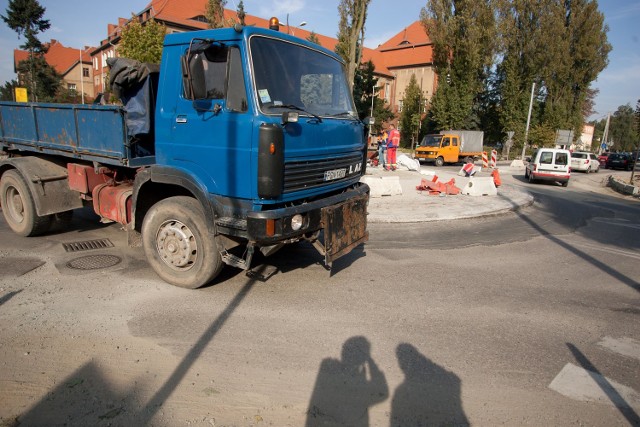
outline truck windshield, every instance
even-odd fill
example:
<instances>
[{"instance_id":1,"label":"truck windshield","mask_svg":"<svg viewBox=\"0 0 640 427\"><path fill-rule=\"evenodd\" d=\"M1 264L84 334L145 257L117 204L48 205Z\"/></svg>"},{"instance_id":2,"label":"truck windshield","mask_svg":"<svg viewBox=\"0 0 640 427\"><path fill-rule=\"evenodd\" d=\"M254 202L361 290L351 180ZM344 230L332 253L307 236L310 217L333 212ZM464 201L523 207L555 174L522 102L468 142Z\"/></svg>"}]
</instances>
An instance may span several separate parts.
<instances>
[{"instance_id":1,"label":"truck windshield","mask_svg":"<svg viewBox=\"0 0 640 427\"><path fill-rule=\"evenodd\" d=\"M442 136L440 135L428 135L423 138L423 139L420 144L421 147L440 147L441 139L442 141Z\"/></svg>"},{"instance_id":2,"label":"truck windshield","mask_svg":"<svg viewBox=\"0 0 640 427\"><path fill-rule=\"evenodd\" d=\"M256 94L260 109L266 113L280 114L284 109L296 109L305 114L327 117L355 118L357 115L342 64L331 56L296 44L264 37L253 36L250 43Z\"/></svg>"}]
</instances>

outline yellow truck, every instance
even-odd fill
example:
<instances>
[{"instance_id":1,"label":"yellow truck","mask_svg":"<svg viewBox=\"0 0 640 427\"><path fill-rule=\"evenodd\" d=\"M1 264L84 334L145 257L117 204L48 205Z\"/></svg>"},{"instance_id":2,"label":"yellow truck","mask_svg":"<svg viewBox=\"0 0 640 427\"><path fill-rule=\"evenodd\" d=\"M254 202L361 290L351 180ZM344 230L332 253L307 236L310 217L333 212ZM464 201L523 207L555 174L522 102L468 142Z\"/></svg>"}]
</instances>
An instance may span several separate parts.
<instances>
[{"instance_id":1,"label":"yellow truck","mask_svg":"<svg viewBox=\"0 0 640 427\"><path fill-rule=\"evenodd\" d=\"M455 163L478 159L482 156L483 146L483 131L451 130L447 131L443 131L438 134L426 135L415 150L415 158L422 162L432 162L438 167L442 166L446 163Z\"/></svg>"}]
</instances>

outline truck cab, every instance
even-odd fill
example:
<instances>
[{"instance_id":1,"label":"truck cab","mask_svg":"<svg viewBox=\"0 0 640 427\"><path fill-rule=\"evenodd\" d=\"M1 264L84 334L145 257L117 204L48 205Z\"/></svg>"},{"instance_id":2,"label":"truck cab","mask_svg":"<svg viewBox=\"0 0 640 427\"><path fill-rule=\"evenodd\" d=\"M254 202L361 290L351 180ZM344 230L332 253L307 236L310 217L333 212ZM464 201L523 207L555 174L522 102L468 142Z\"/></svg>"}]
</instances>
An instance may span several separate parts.
<instances>
[{"instance_id":1,"label":"truck cab","mask_svg":"<svg viewBox=\"0 0 640 427\"><path fill-rule=\"evenodd\" d=\"M285 244L310 240L329 264L368 239L366 216L369 187L359 182L366 165L365 125L358 117L342 61L336 54L313 43L265 28L238 27L166 35L160 69L140 70L128 64L119 67L121 78L111 84L120 89L123 106L102 106L0 103L3 132L0 147L10 158L0 166L0 176L10 169L12 178L2 188L8 202L19 199L16 218L28 226L13 230L27 236L42 233L46 229L38 219L72 209L90 201L101 218L125 224L132 242L140 241L154 270L167 282L192 289L212 281L224 264L249 270L256 249L269 256ZM38 176L58 176L54 184L42 183L51 190L42 192L30 183ZM46 122L47 132L38 132Z\"/></svg>"}]
</instances>

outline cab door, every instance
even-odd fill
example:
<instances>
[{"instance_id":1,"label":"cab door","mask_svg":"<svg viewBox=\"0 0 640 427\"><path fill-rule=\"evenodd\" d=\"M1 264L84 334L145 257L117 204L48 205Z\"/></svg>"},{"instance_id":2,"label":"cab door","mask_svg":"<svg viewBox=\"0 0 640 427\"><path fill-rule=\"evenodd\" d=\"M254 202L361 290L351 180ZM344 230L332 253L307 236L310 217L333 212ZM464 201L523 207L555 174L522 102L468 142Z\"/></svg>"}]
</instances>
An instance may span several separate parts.
<instances>
[{"instance_id":1,"label":"cab door","mask_svg":"<svg viewBox=\"0 0 640 427\"><path fill-rule=\"evenodd\" d=\"M442 138L441 148L441 154L445 162L449 163L453 163L458 161L459 145L459 141L457 136L446 136Z\"/></svg>"},{"instance_id":2,"label":"cab door","mask_svg":"<svg viewBox=\"0 0 640 427\"><path fill-rule=\"evenodd\" d=\"M218 43L204 42L201 46L195 45L182 56L183 83L182 94L178 98L174 114L171 132L171 149L167 150L172 156L169 162L190 171L207 189L209 193L233 197L250 198L254 182L251 172L252 117L248 112L247 94L240 47Z\"/></svg>"}]
</instances>

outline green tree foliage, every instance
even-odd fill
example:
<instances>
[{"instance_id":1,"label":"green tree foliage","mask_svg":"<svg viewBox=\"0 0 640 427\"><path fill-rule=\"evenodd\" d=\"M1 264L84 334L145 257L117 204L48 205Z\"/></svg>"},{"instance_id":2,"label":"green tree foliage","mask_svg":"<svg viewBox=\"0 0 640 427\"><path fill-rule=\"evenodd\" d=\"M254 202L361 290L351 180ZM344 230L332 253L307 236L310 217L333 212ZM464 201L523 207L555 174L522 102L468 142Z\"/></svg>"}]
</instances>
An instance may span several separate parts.
<instances>
[{"instance_id":1,"label":"green tree foliage","mask_svg":"<svg viewBox=\"0 0 640 427\"><path fill-rule=\"evenodd\" d=\"M134 14L128 24L123 28L120 43L118 46L118 52L119 56L136 60L143 62L159 64L161 59L164 38L166 34L166 27L153 19L147 20L143 26Z\"/></svg>"},{"instance_id":2,"label":"green tree foliage","mask_svg":"<svg viewBox=\"0 0 640 427\"><path fill-rule=\"evenodd\" d=\"M590 85L607 65L608 55L611 48L606 36L608 30L594 0L539 0L532 2L509 0L496 0L499 23L500 56L502 60L497 66L496 82L499 99L498 108L499 120L502 131L514 130L516 140L521 147L523 142L532 83L536 83L531 128L540 127L547 135L549 129L573 129L575 136L580 135L586 113L592 111L594 93ZM541 145L547 141L538 140L540 132L530 132L528 144Z\"/></svg>"},{"instance_id":3,"label":"green tree foliage","mask_svg":"<svg viewBox=\"0 0 640 427\"><path fill-rule=\"evenodd\" d=\"M52 88L44 85L52 83L47 80L40 82L38 76L50 76L52 69L41 70L35 67L42 64L47 65L43 58L46 48L37 37L38 34L50 28L50 21L43 18L46 9L40 5L37 0L10 0L6 11L6 15L0 15L3 21L21 37L24 36L25 41L20 47L30 52L28 61L23 61L22 67L18 66L20 74L19 78L24 77L24 81L20 81L20 84L24 84L30 89L31 101L39 100L38 93L43 93L50 90L55 90L59 85L59 79Z\"/></svg>"},{"instance_id":4,"label":"green tree foliage","mask_svg":"<svg viewBox=\"0 0 640 427\"><path fill-rule=\"evenodd\" d=\"M313 30L306 39L307 40L311 42L321 46L321 44L317 35Z\"/></svg>"},{"instance_id":5,"label":"green tree foliage","mask_svg":"<svg viewBox=\"0 0 640 427\"><path fill-rule=\"evenodd\" d=\"M10 0L6 11L6 15L0 15L4 22L14 31L20 36L25 36L25 43L19 47L34 53L44 53L46 50L36 35L50 28L50 21L43 18L46 9L40 5L37 0Z\"/></svg>"},{"instance_id":6,"label":"green tree foliage","mask_svg":"<svg viewBox=\"0 0 640 427\"><path fill-rule=\"evenodd\" d=\"M371 0L341 0L338 9L340 18L339 22L338 41L335 50L345 61L347 65L347 74L350 87L353 88L356 70L360 62L360 58L359 39L364 36L364 32L368 6Z\"/></svg>"},{"instance_id":7,"label":"green tree foliage","mask_svg":"<svg viewBox=\"0 0 640 427\"><path fill-rule=\"evenodd\" d=\"M407 87L406 86L403 102L403 106L400 118L400 128L402 133L401 146L404 147L412 147L412 145L418 137L418 133L420 125L422 111L421 110L422 99L421 90L413 73Z\"/></svg>"},{"instance_id":8,"label":"green tree foliage","mask_svg":"<svg viewBox=\"0 0 640 427\"><path fill-rule=\"evenodd\" d=\"M236 14L239 22L242 26L246 26L245 20L246 16L246 12L245 12L243 0L240 0L237 6L237 9Z\"/></svg>"},{"instance_id":9,"label":"green tree foliage","mask_svg":"<svg viewBox=\"0 0 640 427\"><path fill-rule=\"evenodd\" d=\"M618 107L611 117L610 122L608 141L613 142L613 150L618 151L634 151L639 139L638 137L636 123L636 116L634 111L630 104L626 104Z\"/></svg>"},{"instance_id":10,"label":"green tree foliage","mask_svg":"<svg viewBox=\"0 0 640 427\"><path fill-rule=\"evenodd\" d=\"M0 101L15 101L15 88L19 86L17 80L13 80L9 81L6 81L3 86L0 86Z\"/></svg>"},{"instance_id":11,"label":"green tree foliage","mask_svg":"<svg viewBox=\"0 0 640 427\"><path fill-rule=\"evenodd\" d=\"M47 63L43 55L38 55L20 62L16 70L19 76L22 76L20 83L23 87L31 88L31 97L32 101L43 102L56 102L58 93L62 90L67 89L62 87L62 78L56 71L56 70Z\"/></svg>"},{"instance_id":12,"label":"green tree foliage","mask_svg":"<svg viewBox=\"0 0 640 427\"><path fill-rule=\"evenodd\" d=\"M205 12L205 16L208 22L208 28L221 28L225 27L224 11L227 1L225 0L208 0L206 5Z\"/></svg>"},{"instance_id":13,"label":"green tree foliage","mask_svg":"<svg viewBox=\"0 0 640 427\"><path fill-rule=\"evenodd\" d=\"M393 113L383 100L376 95L376 89L378 81L374 74L374 65L372 60L360 65L356 72L354 81L353 94L359 117L361 120L369 116L375 117L375 122L372 128L372 133L377 133L381 131L384 122L388 121L394 117ZM373 99L373 112L371 111L372 103Z\"/></svg>"},{"instance_id":14,"label":"green tree foliage","mask_svg":"<svg viewBox=\"0 0 640 427\"><path fill-rule=\"evenodd\" d=\"M438 77L438 89L432 100L430 116L438 128L477 128L479 120L476 107L485 88L485 82L492 64L495 50L496 30L493 0L428 0L426 7L421 10L421 21L434 45L434 64Z\"/></svg>"}]
</instances>

